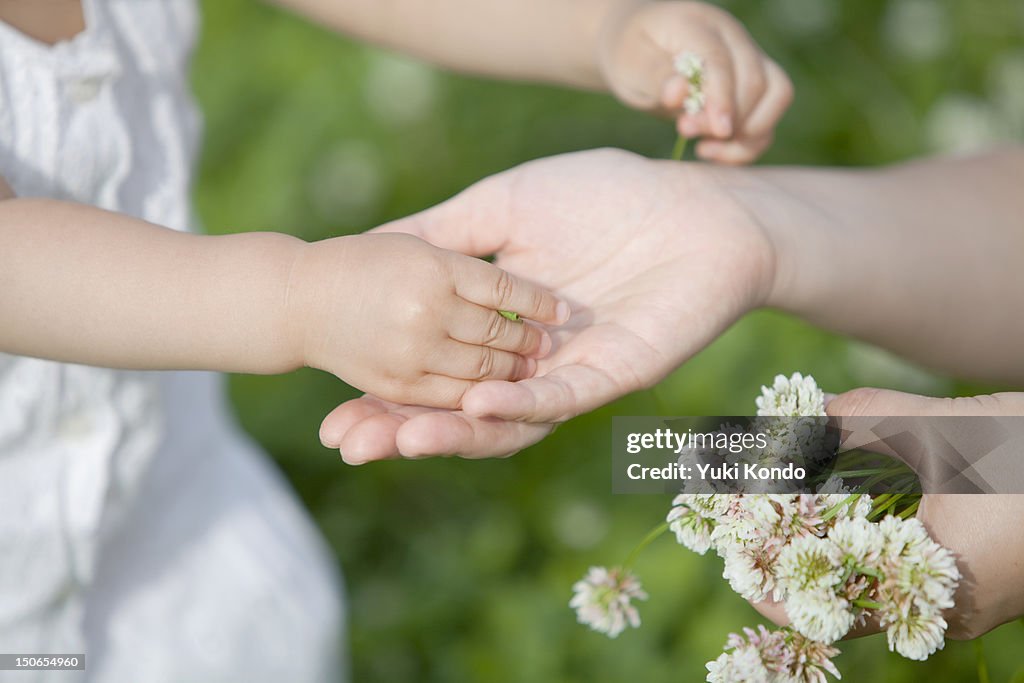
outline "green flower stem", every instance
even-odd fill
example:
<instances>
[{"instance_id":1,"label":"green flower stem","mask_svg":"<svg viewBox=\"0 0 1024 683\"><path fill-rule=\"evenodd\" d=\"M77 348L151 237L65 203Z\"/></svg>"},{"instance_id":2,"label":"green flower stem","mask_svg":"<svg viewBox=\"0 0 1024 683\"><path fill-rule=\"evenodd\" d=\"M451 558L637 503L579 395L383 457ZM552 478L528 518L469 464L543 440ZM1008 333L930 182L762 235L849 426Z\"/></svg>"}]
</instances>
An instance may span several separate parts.
<instances>
[{"instance_id":1,"label":"green flower stem","mask_svg":"<svg viewBox=\"0 0 1024 683\"><path fill-rule=\"evenodd\" d=\"M674 146L671 158L676 161L681 161L685 154L689 139L681 135L679 135Z\"/></svg>"},{"instance_id":2,"label":"green flower stem","mask_svg":"<svg viewBox=\"0 0 1024 683\"><path fill-rule=\"evenodd\" d=\"M975 653L978 678L979 683L991 683L983 643L980 637L973 640Z\"/></svg>"},{"instance_id":3,"label":"green flower stem","mask_svg":"<svg viewBox=\"0 0 1024 683\"><path fill-rule=\"evenodd\" d=\"M901 512L900 512L898 516L903 519L906 519L914 515L917 511L920 505L920 499L918 499Z\"/></svg>"},{"instance_id":4,"label":"green flower stem","mask_svg":"<svg viewBox=\"0 0 1024 683\"><path fill-rule=\"evenodd\" d=\"M863 567L858 565L859 566L854 566L853 570L857 573L863 575L872 577L879 581L884 581L884 575L877 571L873 569L867 567Z\"/></svg>"},{"instance_id":5,"label":"green flower stem","mask_svg":"<svg viewBox=\"0 0 1024 683\"><path fill-rule=\"evenodd\" d=\"M630 553L622 566L624 570L628 570L639 555L648 545L669 529L669 524L667 521L662 523L650 531Z\"/></svg>"},{"instance_id":6,"label":"green flower stem","mask_svg":"<svg viewBox=\"0 0 1024 683\"><path fill-rule=\"evenodd\" d=\"M887 511L898 503L901 497L906 494L894 493L896 494L889 494L889 498L880 505L876 505L871 512L868 519L874 520L884 516Z\"/></svg>"},{"instance_id":7,"label":"green flower stem","mask_svg":"<svg viewBox=\"0 0 1024 683\"><path fill-rule=\"evenodd\" d=\"M840 510L849 505L855 504L862 494L857 493L847 496L846 498L824 512L821 517L821 521L827 521L839 513Z\"/></svg>"},{"instance_id":8,"label":"green flower stem","mask_svg":"<svg viewBox=\"0 0 1024 683\"><path fill-rule=\"evenodd\" d=\"M498 310L498 313L503 317L513 322L522 322L522 320L518 314L514 312L505 310Z\"/></svg>"},{"instance_id":9,"label":"green flower stem","mask_svg":"<svg viewBox=\"0 0 1024 683\"><path fill-rule=\"evenodd\" d=\"M878 602L859 598L852 601L852 603L856 606L868 609L880 609L884 606Z\"/></svg>"},{"instance_id":10,"label":"green flower stem","mask_svg":"<svg viewBox=\"0 0 1024 683\"><path fill-rule=\"evenodd\" d=\"M879 474L875 475L864 481L860 488L867 492L869 492L871 488L880 483L903 471L901 468L895 468L880 472Z\"/></svg>"}]
</instances>

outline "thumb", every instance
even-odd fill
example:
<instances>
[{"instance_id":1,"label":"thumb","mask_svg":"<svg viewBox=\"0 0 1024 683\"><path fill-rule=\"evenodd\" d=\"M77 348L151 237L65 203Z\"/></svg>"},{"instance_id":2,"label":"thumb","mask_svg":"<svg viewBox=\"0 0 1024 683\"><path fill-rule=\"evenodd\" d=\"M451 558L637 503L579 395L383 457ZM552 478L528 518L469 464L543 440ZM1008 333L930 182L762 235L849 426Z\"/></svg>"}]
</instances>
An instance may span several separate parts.
<instances>
[{"instance_id":1,"label":"thumb","mask_svg":"<svg viewBox=\"0 0 1024 683\"><path fill-rule=\"evenodd\" d=\"M390 222L374 229L369 232L400 232L414 235L438 247L478 257L494 254L503 249L509 238L509 187L514 173L507 171L478 182L447 201L413 215Z\"/></svg>"},{"instance_id":2,"label":"thumb","mask_svg":"<svg viewBox=\"0 0 1024 683\"><path fill-rule=\"evenodd\" d=\"M892 456L902 460L918 474L925 492L1020 492L1021 468L1015 466L1015 457L1009 457L1024 443L1024 422L1014 417L1024 415L1024 393L1007 393L959 398L935 398L882 389L864 388L836 396L826 405L826 413L838 419L845 449L859 448Z\"/></svg>"},{"instance_id":3,"label":"thumb","mask_svg":"<svg viewBox=\"0 0 1024 683\"><path fill-rule=\"evenodd\" d=\"M868 417L901 416L1024 416L1024 393L1011 392L956 398L936 398L877 388L859 388L836 396L827 403L826 412L831 416Z\"/></svg>"}]
</instances>

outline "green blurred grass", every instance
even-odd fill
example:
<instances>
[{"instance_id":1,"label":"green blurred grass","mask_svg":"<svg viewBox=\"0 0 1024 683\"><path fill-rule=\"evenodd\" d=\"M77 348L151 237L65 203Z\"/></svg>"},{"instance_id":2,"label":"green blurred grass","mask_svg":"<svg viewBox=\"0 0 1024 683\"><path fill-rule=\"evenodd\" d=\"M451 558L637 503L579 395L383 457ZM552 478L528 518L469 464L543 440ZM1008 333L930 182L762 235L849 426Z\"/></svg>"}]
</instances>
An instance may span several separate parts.
<instances>
[{"instance_id":1,"label":"green blurred grass","mask_svg":"<svg viewBox=\"0 0 1024 683\"><path fill-rule=\"evenodd\" d=\"M552 681L581 682L703 680L703 663L717 655L727 632L756 622L756 614L721 581L718 559L692 556L666 538L646 552L637 567L653 599L642 607L645 627L611 642L578 626L566 605L571 585L590 563L616 562L666 512L666 499L610 496L610 417L615 414L747 414L760 385L779 372L809 371L831 392L870 384L942 395L979 389L928 373L864 345L852 343L770 311L751 315L657 388L573 421L547 440L512 459L482 462L443 460L348 467L316 442L319 419L355 391L313 370L280 377L234 377L231 390L242 421L283 467L344 564L350 591L354 680L362 682ZM339 38L248 0L219 0L204 3L205 28L194 68L194 83L206 116L207 132L197 196L201 217L212 232L274 229L313 239L359 231L432 205L482 177L535 157L600 146L617 146L651 156L667 157L673 142L671 125L628 111L604 96L448 75ZM726 3L795 80L798 96L765 162L873 166L1024 131L1024 106L1018 93L1024 61L1024 4L1016 1L745 0ZM955 643L923 665L889 655L881 639L845 644L839 667L849 681L971 681L975 674L971 645ZM1012 624L985 637L994 681L1007 680L1020 666L1021 626Z\"/></svg>"}]
</instances>

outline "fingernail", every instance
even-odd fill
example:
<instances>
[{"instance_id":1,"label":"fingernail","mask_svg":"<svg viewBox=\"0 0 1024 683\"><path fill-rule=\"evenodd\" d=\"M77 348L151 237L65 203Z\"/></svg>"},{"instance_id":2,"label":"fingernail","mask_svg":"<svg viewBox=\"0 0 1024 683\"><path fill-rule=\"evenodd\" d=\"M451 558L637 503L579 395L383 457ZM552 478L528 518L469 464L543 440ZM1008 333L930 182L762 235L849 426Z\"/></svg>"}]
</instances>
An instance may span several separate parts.
<instances>
[{"instance_id":1,"label":"fingernail","mask_svg":"<svg viewBox=\"0 0 1024 683\"><path fill-rule=\"evenodd\" d=\"M553 345L550 335L546 332L542 332L540 345L537 353L539 357L545 357L550 351Z\"/></svg>"},{"instance_id":2,"label":"fingernail","mask_svg":"<svg viewBox=\"0 0 1024 683\"><path fill-rule=\"evenodd\" d=\"M568 321L571 315L571 307L566 301L560 301L556 308L556 319L559 325Z\"/></svg>"}]
</instances>

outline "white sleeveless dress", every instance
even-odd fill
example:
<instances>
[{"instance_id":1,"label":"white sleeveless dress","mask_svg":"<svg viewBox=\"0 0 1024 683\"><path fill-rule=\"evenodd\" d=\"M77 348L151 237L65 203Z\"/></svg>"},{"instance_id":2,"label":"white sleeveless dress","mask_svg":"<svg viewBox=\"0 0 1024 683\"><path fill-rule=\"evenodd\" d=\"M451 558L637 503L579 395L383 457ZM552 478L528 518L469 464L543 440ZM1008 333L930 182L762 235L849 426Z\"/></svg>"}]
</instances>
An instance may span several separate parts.
<instances>
[{"instance_id":1,"label":"white sleeveless dress","mask_svg":"<svg viewBox=\"0 0 1024 683\"><path fill-rule=\"evenodd\" d=\"M0 653L86 653L86 672L0 672L0 680L121 683L317 682L342 680L342 610L339 583L329 551L278 472L236 427L225 402L221 377L210 373L113 371L0 354ZM194 0L84 0L87 29L74 39L49 47L0 22L0 171L19 196L41 196L91 204L180 230L193 228L189 195L200 122L187 87L187 60L198 29Z\"/></svg>"}]
</instances>

